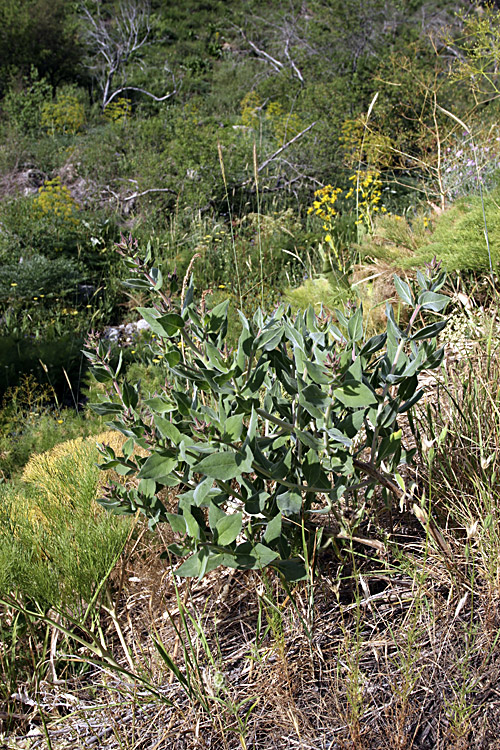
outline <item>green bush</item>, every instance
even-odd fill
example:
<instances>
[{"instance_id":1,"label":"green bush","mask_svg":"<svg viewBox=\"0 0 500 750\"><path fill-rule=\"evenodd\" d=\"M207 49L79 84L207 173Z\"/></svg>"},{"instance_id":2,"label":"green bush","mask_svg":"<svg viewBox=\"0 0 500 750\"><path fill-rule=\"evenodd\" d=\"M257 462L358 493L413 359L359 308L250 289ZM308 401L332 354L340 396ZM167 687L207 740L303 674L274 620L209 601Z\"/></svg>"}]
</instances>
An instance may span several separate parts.
<instances>
[{"instance_id":1,"label":"green bush","mask_svg":"<svg viewBox=\"0 0 500 750\"><path fill-rule=\"evenodd\" d=\"M422 246L415 259L415 265L430 261L434 256L441 260L449 271L470 271L479 273L489 270L489 259L485 236L485 223L487 228L493 267L497 267L500 260L500 213L499 209L500 191L497 190L484 196L484 216L481 197L477 195L462 198L435 220L435 228L428 243Z\"/></svg>"},{"instance_id":2,"label":"green bush","mask_svg":"<svg viewBox=\"0 0 500 750\"><path fill-rule=\"evenodd\" d=\"M2 274L0 278L0 305L4 304L15 305L19 303L32 304L33 298L42 295L46 297L64 297L69 294L75 294L78 283L82 278L82 273L75 261L67 258L60 257L50 260L42 255L34 255L15 264L9 263L2 266Z\"/></svg>"},{"instance_id":3,"label":"green bush","mask_svg":"<svg viewBox=\"0 0 500 750\"><path fill-rule=\"evenodd\" d=\"M119 395L119 401L103 401L92 406L98 414L112 417L109 424L128 437L121 454L105 447L102 467L139 480L138 487L115 485L100 502L116 514L144 512L152 526L167 521L183 540L169 548L172 553L188 557L176 574L202 577L207 571L221 565L238 568L261 568L271 565L293 580L304 576L304 563L296 557L301 544L308 545L318 529L310 522L315 514L332 513L341 533L352 534L363 517L363 509L378 486L388 503L390 493L401 499L404 486L397 467L413 456L404 450L398 420L424 393L418 386L418 373L441 364L444 349L436 350L435 338L447 321L416 325L422 314L443 311L448 298L438 293L446 276L432 267L425 276L419 271L414 289L396 277L396 287L402 300L413 310L406 330L398 329L391 305L387 306L387 332L365 341L361 306L347 317L337 310L338 327L330 318L317 318L312 308L293 317L283 305L268 318L259 309L250 321L240 312L242 330L236 349L226 346L229 302L223 302L207 314L195 307L191 285L179 314L173 311L160 269L148 267L150 252L144 264L136 255L126 262L139 274L126 282L132 289L154 292L156 307L138 308L157 338L157 356L165 365L165 386L152 398L142 398L139 384L119 380L120 363L112 369L109 353L101 343L86 351L95 377ZM171 512L159 498L163 487L179 486L177 513ZM132 456L136 446L148 451L145 457Z\"/></svg>"},{"instance_id":4,"label":"green bush","mask_svg":"<svg viewBox=\"0 0 500 750\"><path fill-rule=\"evenodd\" d=\"M33 135L38 134L41 130L42 106L52 98L52 90L50 85L44 78L40 79L37 70L32 68L30 77L24 77L22 88L12 87L2 101L2 109L8 119L9 125L20 132Z\"/></svg>"}]
</instances>

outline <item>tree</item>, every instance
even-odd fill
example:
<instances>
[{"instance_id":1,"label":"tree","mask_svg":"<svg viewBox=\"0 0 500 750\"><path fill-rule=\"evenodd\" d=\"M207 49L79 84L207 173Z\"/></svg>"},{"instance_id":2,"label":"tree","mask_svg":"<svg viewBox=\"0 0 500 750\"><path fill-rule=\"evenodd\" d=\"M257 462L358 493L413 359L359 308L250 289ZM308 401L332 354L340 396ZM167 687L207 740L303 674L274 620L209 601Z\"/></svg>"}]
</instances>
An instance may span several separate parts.
<instances>
[{"instance_id":1,"label":"tree","mask_svg":"<svg viewBox=\"0 0 500 750\"><path fill-rule=\"evenodd\" d=\"M80 65L83 50L77 39L75 19L70 4L62 0L3 0L0 4L0 95L13 75L21 77L30 75L32 70L36 69L40 78L46 78L53 87L64 81L73 81L79 77Z\"/></svg>"},{"instance_id":2,"label":"tree","mask_svg":"<svg viewBox=\"0 0 500 750\"><path fill-rule=\"evenodd\" d=\"M103 4L103 0L92 0L82 5L82 36L87 45L92 58L88 64L97 79L102 91L102 109L121 94L128 91L136 91L150 97L159 102L164 101L175 95L176 91L175 80L173 90L161 96L139 86L130 85L128 81L132 70L142 65L142 56L147 47L155 43L152 34L150 19L150 3L146 0L121 0L113 11Z\"/></svg>"}]
</instances>

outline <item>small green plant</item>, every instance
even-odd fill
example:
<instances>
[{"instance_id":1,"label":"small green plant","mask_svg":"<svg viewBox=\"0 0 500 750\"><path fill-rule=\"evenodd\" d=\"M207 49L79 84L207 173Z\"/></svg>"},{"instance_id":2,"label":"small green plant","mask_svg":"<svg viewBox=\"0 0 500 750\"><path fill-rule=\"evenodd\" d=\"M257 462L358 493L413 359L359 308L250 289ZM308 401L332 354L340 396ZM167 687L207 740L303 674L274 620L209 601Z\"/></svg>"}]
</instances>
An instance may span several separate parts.
<instances>
[{"instance_id":1,"label":"small green plant","mask_svg":"<svg viewBox=\"0 0 500 750\"><path fill-rule=\"evenodd\" d=\"M150 250L143 261L123 242L127 265L139 274L125 283L132 288L155 293L155 307L138 308L156 336L158 356L165 363L166 385L155 397L142 399L139 385L119 380L119 368L111 367L109 354L102 342L90 342L86 352L96 378L112 387L118 398L93 405L95 412L113 417L110 424L128 437L121 455L110 448L104 448L102 468L114 468L127 478L137 477L137 486L114 484L99 502L115 513L145 512L151 527L167 521L183 540L170 546L170 552L188 558L177 571L178 576L200 576L220 565L246 569L260 569L270 565L292 580L304 577L306 568L298 555L303 526L314 536L310 521L315 514L332 513L343 532L349 534L363 516L363 508L378 485L389 504L391 494L401 497L403 481L396 472L400 463L411 460L412 453L404 451L398 418L423 396L418 386L418 372L440 365L444 350L436 348L435 338L445 325L444 319L420 327L421 315L444 310L448 298L438 293L446 277L435 265L418 274L415 289L396 277L396 287L403 302L413 310L406 330L398 328L391 305L387 304L387 331L364 342L362 307L346 315L337 310L338 327L331 319L319 319L311 308L293 318L283 305L267 318L260 309L250 321L240 312L242 330L236 349L226 347L228 301L217 305L209 314L198 311L193 301L193 285L184 291L181 311L174 312L159 268L149 268ZM161 488L178 486L177 513L167 509L160 498ZM134 445L149 451L147 457L133 457Z\"/></svg>"},{"instance_id":2,"label":"small green plant","mask_svg":"<svg viewBox=\"0 0 500 750\"><path fill-rule=\"evenodd\" d=\"M22 88L12 87L2 101L2 110L6 114L11 126L22 133L34 135L39 131L41 123L41 113L43 105L51 95L51 86L45 78L40 78L36 69L32 67L29 76L23 77Z\"/></svg>"},{"instance_id":3,"label":"small green plant","mask_svg":"<svg viewBox=\"0 0 500 750\"><path fill-rule=\"evenodd\" d=\"M101 440L117 446L123 441L120 435L107 432L92 438L78 439L59 444L46 453L33 455L23 471L24 484L12 483L4 485L0 497L0 511L2 515L2 531L0 535L0 554L6 565L1 582L0 597L15 592L27 601L31 600L43 605L75 604L81 599L89 601L121 549L130 530L130 524L117 519L110 523L110 518L95 502L99 487L104 478L95 465L98 455L96 443Z\"/></svg>"}]
</instances>

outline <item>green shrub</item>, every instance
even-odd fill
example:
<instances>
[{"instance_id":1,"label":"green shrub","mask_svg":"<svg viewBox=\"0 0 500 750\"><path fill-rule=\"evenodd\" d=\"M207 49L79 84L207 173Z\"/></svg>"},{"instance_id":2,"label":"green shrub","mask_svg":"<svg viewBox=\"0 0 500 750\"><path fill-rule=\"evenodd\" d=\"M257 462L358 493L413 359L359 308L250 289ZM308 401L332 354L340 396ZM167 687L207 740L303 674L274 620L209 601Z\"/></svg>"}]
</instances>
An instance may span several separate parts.
<instances>
[{"instance_id":1,"label":"green shrub","mask_svg":"<svg viewBox=\"0 0 500 750\"><path fill-rule=\"evenodd\" d=\"M8 119L10 126L22 133L35 134L39 133L41 127L42 107L52 96L51 86L44 78L40 79L35 68L32 68L30 77L24 77L22 88L12 87L2 101L2 109Z\"/></svg>"},{"instance_id":2,"label":"green shrub","mask_svg":"<svg viewBox=\"0 0 500 750\"><path fill-rule=\"evenodd\" d=\"M169 548L172 553L188 557L176 574L199 577L219 565L240 568L261 568L271 565L293 580L304 575L304 563L296 557L300 544L315 538L314 514L331 513L336 520L339 534L352 534L363 517L364 508L378 486L389 504L389 492L401 499L403 482L397 473L399 464L410 460L412 453L404 451L398 420L424 393L418 389L418 373L440 365L444 349L436 350L435 338L447 321L415 326L423 313L443 311L448 298L438 293L446 276L431 267L426 275L419 272L414 290L396 277L395 284L401 298L413 311L405 332L398 328L391 305L387 306L387 332L365 341L361 306L347 317L337 310L338 327L330 318L317 318L312 308L293 317L283 305L268 318L259 309L250 321L241 313L242 332L235 350L226 345L229 303L224 301L207 314L195 307L190 286L180 314L172 311L170 295L162 290L164 280L159 268L149 268L150 252L144 264L136 255L126 261L139 275L127 281L130 288L154 292L156 307L138 308L157 338L157 352L165 367L165 386L153 398L142 398L139 384L118 381L120 365L112 369L109 354L101 343L86 351L96 378L118 394L119 401L94 404L95 412L112 417L110 424L128 438L121 454L105 447L102 467L139 480L137 487L115 485L100 502L116 514L144 512L152 526L167 521L183 540ZM159 497L163 487L179 486L177 513L169 512ZM149 453L143 457L132 456L136 445Z\"/></svg>"},{"instance_id":3,"label":"green shrub","mask_svg":"<svg viewBox=\"0 0 500 750\"><path fill-rule=\"evenodd\" d=\"M0 478L12 477L22 469L33 453L48 451L61 442L95 433L102 429L102 420L87 410L78 412L74 409L58 408L53 389L47 384L43 385L37 382L33 375L20 376L20 384L10 387L5 394L0 411Z\"/></svg>"},{"instance_id":4,"label":"green shrub","mask_svg":"<svg viewBox=\"0 0 500 750\"><path fill-rule=\"evenodd\" d=\"M477 195L462 198L435 220L435 228L428 243L422 246L415 259L415 264L427 262L435 256L442 261L445 267L451 271L470 271L479 273L489 270L489 259L485 235L485 222L488 233L493 267L496 268L500 259L500 213L499 208L500 192L498 190L484 196L484 216L481 197Z\"/></svg>"},{"instance_id":5,"label":"green shrub","mask_svg":"<svg viewBox=\"0 0 500 750\"><path fill-rule=\"evenodd\" d=\"M45 296L56 296L63 297L69 294L75 294L78 282L82 279L81 271L75 261L67 258L59 257L51 260L41 255L33 255L16 264L8 263L2 266L2 274L0 278L0 304L32 303L34 297Z\"/></svg>"}]
</instances>

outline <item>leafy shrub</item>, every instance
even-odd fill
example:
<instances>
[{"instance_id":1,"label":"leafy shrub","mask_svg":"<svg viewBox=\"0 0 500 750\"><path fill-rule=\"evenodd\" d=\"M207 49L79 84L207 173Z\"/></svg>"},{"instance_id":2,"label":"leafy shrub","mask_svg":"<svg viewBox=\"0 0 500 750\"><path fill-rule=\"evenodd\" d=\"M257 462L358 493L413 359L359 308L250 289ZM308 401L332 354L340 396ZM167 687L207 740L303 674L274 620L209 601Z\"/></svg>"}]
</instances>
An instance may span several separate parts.
<instances>
[{"instance_id":1,"label":"leafy shrub","mask_svg":"<svg viewBox=\"0 0 500 750\"><path fill-rule=\"evenodd\" d=\"M9 388L3 398L0 411L0 478L11 477L20 471L34 452L42 452L50 450L56 445L76 437L84 437L103 429L101 420L87 410L83 412L73 409L60 409L57 404L54 391L47 383L41 384L31 375L22 375L19 384Z\"/></svg>"},{"instance_id":2,"label":"leafy shrub","mask_svg":"<svg viewBox=\"0 0 500 750\"><path fill-rule=\"evenodd\" d=\"M467 271L478 273L488 271L490 263L485 236L485 222L487 227L493 267L496 267L500 259L500 216L498 210L500 191L496 190L489 194L485 194L483 199L479 196L468 196L458 200L441 214L433 216L431 221L427 216L418 215L411 220L396 216L388 216L378 219L373 236L364 237L359 248L362 255L370 257L377 257L390 262L397 268L414 269L430 261L435 257L440 260L448 271Z\"/></svg>"},{"instance_id":3,"label":"leafy shrub","mask_svg":"<svg viewBox=\"0 0 500 750\"><path fill-rule=\"evenodd\" d=\"M2 274L0 278L0 304L15 304L20 302L31 303L34 297L56 295L63 297L69 293L74 293L77 285L81 278L81 272L76 262L67 258L59 257L51 260L41 255L33 255L16 264L10 263L2 266Z\"/></svg>"},{"instance_id":4,"label":"leafy shrub","mask_svg":"<svg viewBox=\"0 0 500 750\"><path fill-rule=\"evenodd\" d=\"M22 133L35 134L39 132L41 125L42 107L51 97L51 86L44 78L40 79L36 70L32 68L30 76L23 79L23 85L22 89L11 88L2 101L2 110L7 115L10 125Z\"/></svg>"},{"instance_id":5,"label":"leafy shrub","mask_svg":"<svg viewBox=\"0 0 500 750\"><path fill-rule=\"evenodd\" d=\"M426 262L434 256L441 260L446 268L451 271L460 270L478 272L488 271L490 263L485 236L485 223L487 228L493 267L497 266L500 259L500 215L498 210L499 190L484 196L484 215L482 201L479 195L462 198L435 220L435 228L430 237L429 243L423 246L415 259L415 264Z\"/></svg>"},{"instance_id":6,"label":"leafy shrub","mask_svg":"<svg viewBox=\"0 0 500 750\"><path fill-rule=\"evenodd\" d=\"M182 543L170 546L171 553L190 556L177 571L178 575L199 576L220 565L239 568L261 568L272 565L292 580L304 575L303 563L296 557L298 540L314 537L311 521L315 514L332 513L341 533L351 533L363 517L363 507L378 485L389 503L389 492L401 497L399 464L412 458L403 447L398 419L422 396L417 374L440 364L444 349L436 350L435 338L446 321L415 326L422 313L443 311L448 298L438 293L446 276L433 267L425 274L419 272L415 289L397 278L395 284L402 300L413 310L406 330L400 331L391 306L387 305L387 332L364 341L362 308L347 316L337 311L338 326L329 318L319 319L311 308L293 318L283 305L268 318L259 309L250 322L241 312L242 331L236 349L226 347L228 301L220 304L208 313L195 309L192 285L187 293L180 314L172 311L170 295L162 291L163 277L159 268L148 269L149 253L145 262L130 256L127 264L139 274L126 283L132 288L156 292L156 307L138 308L158 338L158 356L165 363L166 385L155 397L142 399L139 384L118 381L119 369L110 367L109 354L101 342L86 351L96 378L114 388L120 401L104 401L93 406L98 414L112 416L111 425L127 436L122 455L105 447L102 467L139 480L138 487L116 485L100 502L115 513L145 512L151 526L167 521L182 537ZM160 499L161 488L179 486L177 513L169 512ZM135 445L149 451L148 457L133 457Z\"/></svg>"}]
</instances>

